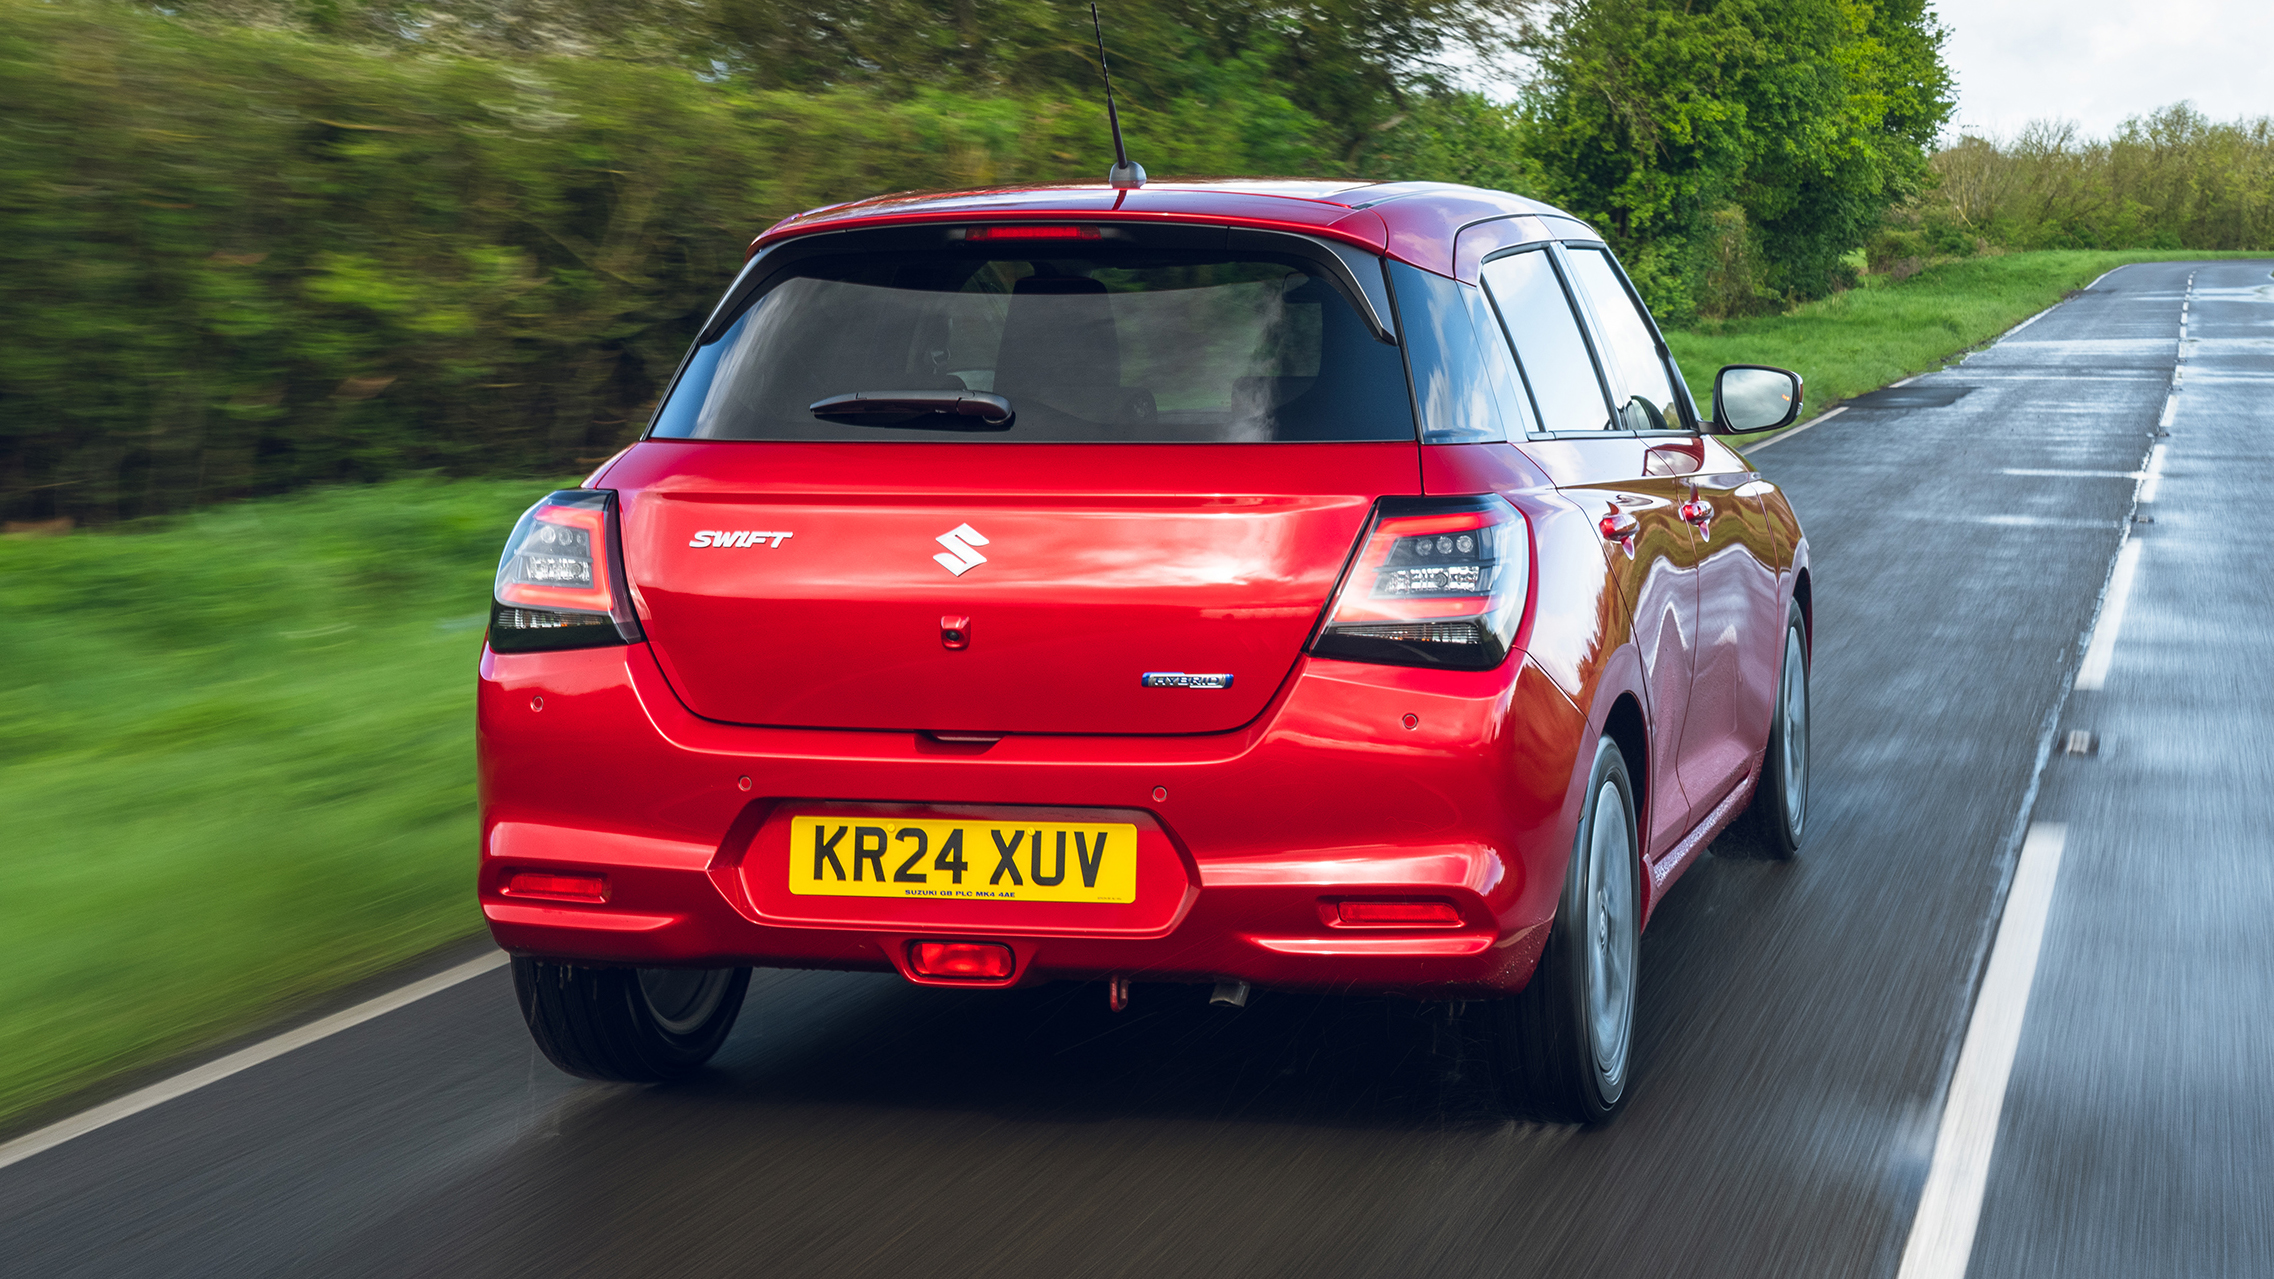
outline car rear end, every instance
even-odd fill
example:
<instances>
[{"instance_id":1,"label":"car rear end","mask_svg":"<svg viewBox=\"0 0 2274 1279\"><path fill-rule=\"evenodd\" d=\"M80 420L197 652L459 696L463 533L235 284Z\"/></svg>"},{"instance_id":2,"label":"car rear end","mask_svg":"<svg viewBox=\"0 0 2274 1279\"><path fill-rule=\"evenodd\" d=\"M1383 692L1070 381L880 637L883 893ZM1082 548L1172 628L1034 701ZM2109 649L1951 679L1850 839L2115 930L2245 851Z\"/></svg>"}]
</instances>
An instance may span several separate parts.
<instances>
[{"instance_id":1,"label":"car rear end","mask_svg":"<svg viewBox=\"0 0 2274 1279\"><path fill-rule=\"evenodd\" d=\"M797 966L895 970L918 982L965 985L1111 977L1454 994L1521 987L1552 915L1571 836L1579 710L1522 655L1534 561L1522 495L1423 496L1413 380L1428 381L1426 334L1398 335L1397 304L1376 251L1316 233L1031 215L815 231L767 246L734 284L643 440L581 490L552 495L523 518L501 564L481 682L482 904L499 943L524 956L649 967Z\"/></svg>"}]
</instances>

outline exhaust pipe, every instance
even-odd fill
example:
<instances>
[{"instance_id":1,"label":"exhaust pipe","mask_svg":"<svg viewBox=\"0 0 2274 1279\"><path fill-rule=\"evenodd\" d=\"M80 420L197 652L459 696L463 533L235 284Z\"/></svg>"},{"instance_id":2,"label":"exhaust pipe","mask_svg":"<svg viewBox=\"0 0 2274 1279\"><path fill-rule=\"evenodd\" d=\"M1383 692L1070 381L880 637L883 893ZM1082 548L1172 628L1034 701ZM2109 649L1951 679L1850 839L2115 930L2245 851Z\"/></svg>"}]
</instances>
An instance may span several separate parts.
<instances>
[{"instance_id":1,"label":"exhaust pipe","mask_svg":"<svg viewBox=\"0 0 2274 1279\"><path fill-rule=\"evenodd\" d=\"M1250 984L1244 981L1224 981L1216 984L1209 1001L1211 1006L1240 1008L1245 1006L1250 992Z\"/></svg>"}]
</instances>

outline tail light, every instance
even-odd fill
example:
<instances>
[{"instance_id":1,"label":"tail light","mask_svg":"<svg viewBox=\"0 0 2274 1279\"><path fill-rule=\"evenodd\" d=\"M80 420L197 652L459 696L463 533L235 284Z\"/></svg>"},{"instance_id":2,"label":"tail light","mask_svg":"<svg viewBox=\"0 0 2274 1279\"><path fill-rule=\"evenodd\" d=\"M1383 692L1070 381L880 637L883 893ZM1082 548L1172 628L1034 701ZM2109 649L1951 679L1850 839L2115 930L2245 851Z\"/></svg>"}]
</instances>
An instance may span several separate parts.
<instances>
[{"instance_id":1,"label":"tail light","mask_svg":"<svg viewBox=\"0 0 2274 1279\"><path fill-rule=\"evenodd\" d=\"M631 643L644 638L629 596L623 569L614 492L600 490L568 490L553 493L529 509L520 519L508 540L495 577L489 643L498 652L565 649Z\"/></svg>"},{"instance_id":2,"label":"tail light","mask_svg":"<svg viewBox=\"0 0 2274 1279\"><path fill-rule=\"evenodd\" d=\"M1382 499L1310 648L1318 656L1385 664L1476 669L1494 669L1506 658L1523 610L1529 581L1528 533L1522 516L1502 499L1488 496L1451 499Z\"/></svg>"}]
</instances>

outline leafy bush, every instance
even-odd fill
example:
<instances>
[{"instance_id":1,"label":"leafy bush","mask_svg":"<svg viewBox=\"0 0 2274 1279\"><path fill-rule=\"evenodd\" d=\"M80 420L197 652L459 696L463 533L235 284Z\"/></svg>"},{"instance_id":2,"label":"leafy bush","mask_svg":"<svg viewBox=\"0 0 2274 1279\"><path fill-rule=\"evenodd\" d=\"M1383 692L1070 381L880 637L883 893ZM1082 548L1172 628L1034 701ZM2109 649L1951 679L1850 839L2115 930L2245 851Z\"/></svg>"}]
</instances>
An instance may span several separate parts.
<instances>
[{"instance_id":1,"label":"leafy bush","mask_svg":"<svg viewBox=\"0 0 2274 1279\"><path fill-rule=\"evenodd\" d=\"M1977 239L2013 248L2257 249L2274 245L2274 116L2217 123L2182 102L2131 120L2106 140L2083 137L2073 123L2040 120L2009 140L1965 137L1933 158L1940 185L1901 220L1932 237L1939 226L1948 232L1943 241Z\"/></svg>"},{"instance_id":2,"label":"leafy bush","mask_svg":"<svg viewBox=\"0 0 2274 1279\"><path fill-rule=\"evenodd\" d=\"M11 520L124 518L321 481L367 480L415 471L547 474L599 460L637 430L693 330L759 229L800 208L892 190L1099 177L1111 154L1097 102L916 89L896 96L858 85L805 93L704 82L682 68L601 58L470 59L358 48L268 29L205 29L110 6L0 0L0 510ZM1253 76L1225 75L1209 95L1123 111L1132 142L1155 172L1315 172L1331 167L1314 119Z\"/></svg>"}]
</instances>

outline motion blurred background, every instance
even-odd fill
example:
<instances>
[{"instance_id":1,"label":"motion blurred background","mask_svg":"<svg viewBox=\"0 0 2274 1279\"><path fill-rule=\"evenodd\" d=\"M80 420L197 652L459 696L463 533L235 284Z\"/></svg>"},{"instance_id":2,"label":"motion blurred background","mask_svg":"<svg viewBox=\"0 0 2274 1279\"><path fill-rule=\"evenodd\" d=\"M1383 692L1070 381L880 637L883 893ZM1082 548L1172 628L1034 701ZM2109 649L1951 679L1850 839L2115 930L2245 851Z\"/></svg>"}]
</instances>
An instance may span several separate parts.
<instances>
[{"instance_id":1,"label":"motion blurred background","mask_svg":"<svg viewBox=\"0 0 2274 1279\"><path fill-rule=\"evenodd\" d=\"M1109 156L1086 6L1042 0L483 0L390 4L343 0L0 0L0 833L0 1127L25 1126L94 1082L282 1016L317 994L476 931L471 698L490 568L513 514L637 437L700 319L758 231L796 210L896 189L1099 179ZM1956 129L1948 29L1921 1L1113 0L1105 17L1132 150L1153 173L1441 179L1556 201L1605 229L1695 374L1739 355L1800 368L1818 408L1940 363L2122 261L2266 248L2274 238L2274 123L2169 105L2092 133L2054 117L1980 137Z\"/></svg>"}]
</instances>

